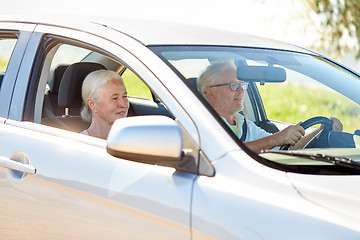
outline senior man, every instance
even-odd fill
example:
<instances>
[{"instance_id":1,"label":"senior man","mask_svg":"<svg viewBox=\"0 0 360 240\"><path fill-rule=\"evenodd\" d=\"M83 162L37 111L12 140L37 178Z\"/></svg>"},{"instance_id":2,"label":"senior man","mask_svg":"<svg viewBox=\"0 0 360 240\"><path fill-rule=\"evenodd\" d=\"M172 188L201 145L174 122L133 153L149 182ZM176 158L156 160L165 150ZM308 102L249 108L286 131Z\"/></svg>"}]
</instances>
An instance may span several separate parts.
<instances>
[{"instance_id":1,"label":"senior man","mask_svg":"<svg viewBox=\"0 0 360 240\"><path fill-rule=\"evenodd\" d=\"M234 62L218 62L210 65L206 69L197 80L197 87L201 94L206 98L209 103L220 116L241 140L244 141L246 146L254 152L258 152L287 144L290 144L292 149L299 148L303 148L316 134L320 132L323 126L310 133L305 136L305 131L299 124L295 125L291 125L279 132L273 134L267 132L258 126L253 122L245 119L239 112L242 111L245 93L248 83L238 80L236 74L236 68ZM331 117L334 130L342 131L342 124L338 119Z\"/></svg>"}]
</instances>

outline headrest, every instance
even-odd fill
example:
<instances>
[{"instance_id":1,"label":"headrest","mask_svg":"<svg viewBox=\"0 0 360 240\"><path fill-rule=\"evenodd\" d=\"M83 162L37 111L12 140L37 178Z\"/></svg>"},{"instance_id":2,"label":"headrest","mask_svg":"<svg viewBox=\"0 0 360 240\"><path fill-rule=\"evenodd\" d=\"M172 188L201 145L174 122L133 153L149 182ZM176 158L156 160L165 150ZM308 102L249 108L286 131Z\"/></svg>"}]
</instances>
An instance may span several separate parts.
<instances>
[{"instance_id":1,"label":"headrest","mask_svg":"<svg viewBox=\"0 0 360 240\"><path fill-rule=\"evenodd\" d=\"M197 83L196 85L197 79L198 78L192 77L194 78L189 78L187 79L190 84L196 88L197 88Z\"/></svg>"},{"instance_id":2,"label":"headrest","mask_svg":"<svg viewBox=\"0 0 360 240\"><path fill-rule=\"evenodd\" d=\"M82 85L83 81L88 74L92 72L97 70L106 69L104 66L98 63L86 62L78 62L80 63L75 63L71 65L66 69L61 81L59 89L58 98L58 103L60 107L71 108L80 108L82 103L82 98L81 93Z\"/></svg>"},{"instance_id":3,"label":"headrest","mask_svg":"<svg viewBox=\"0 0 360 240\"><path fill-rule=\"evenodd\" d=\"M50 90L51 93L58 93L60 85L60 83L65 71L69 65L59 65L54 69L53 73L52 82L52 86Z\"/></svg>"}]
</instances>

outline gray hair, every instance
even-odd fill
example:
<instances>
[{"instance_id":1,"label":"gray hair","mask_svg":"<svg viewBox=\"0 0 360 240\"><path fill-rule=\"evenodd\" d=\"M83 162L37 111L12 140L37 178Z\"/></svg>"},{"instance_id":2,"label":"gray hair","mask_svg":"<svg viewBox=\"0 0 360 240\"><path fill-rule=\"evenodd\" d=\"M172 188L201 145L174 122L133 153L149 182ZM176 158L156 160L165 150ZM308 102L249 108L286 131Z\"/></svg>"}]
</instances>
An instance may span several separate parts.
<instances>
[{"instance_id":1,"label":"gray hair","mask_svg":"<svg viewBox=\"0 0 360 240\"><path fill-rule=\"evenodd\" d=\"M87 103L87 99L90 98L95 102L96 102L100 99L99 92L98 88L99 89L106 84L111 80L121 81L123 84L123 80L121 76L117 73L113 71L109 70L97 70L87 75L83 82L82 87L82 93L83 105L81 111L81 117L84 121L91 122L92 118L92 112L88 104Z\"/></svg>"},{"instance_id":2,"label":"gray hair","mask_svg":"<svg viewBox=\"0 0 360 240\"><path fill-rule=\"evenodd\" d=\"M196 82L198 91L206 98L205 89L209 86L214 84L219 76L224 70L228 69L232 69L236 70L236 67L234 63L230 61L223 61L221 62L215 62L208 66L204 72L199 76Z\"/></svg>"}]
</instances>

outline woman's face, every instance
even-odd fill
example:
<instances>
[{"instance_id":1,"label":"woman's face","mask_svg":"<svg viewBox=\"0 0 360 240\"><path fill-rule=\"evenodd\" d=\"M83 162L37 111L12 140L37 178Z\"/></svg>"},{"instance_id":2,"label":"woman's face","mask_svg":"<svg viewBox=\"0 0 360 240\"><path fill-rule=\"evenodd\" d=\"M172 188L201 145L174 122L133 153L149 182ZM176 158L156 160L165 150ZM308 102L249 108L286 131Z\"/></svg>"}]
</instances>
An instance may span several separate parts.
<instances>
[{"instance_id":1,"label":"woman's face","mask_svg":"<svg viewBox=\"0 0 360 240\"><path fill-rule=\"evenodd\" d=\"M116 80L109 80L105 85L98 89L96 94L98 97L98 101L93 103L92 112L94 117L100 120L105 122L110 125L117 119L126 117L128 113L129 106L129 102L127 96L127 92L125 87L122 81Z\"/></svg>"}]
</instances>

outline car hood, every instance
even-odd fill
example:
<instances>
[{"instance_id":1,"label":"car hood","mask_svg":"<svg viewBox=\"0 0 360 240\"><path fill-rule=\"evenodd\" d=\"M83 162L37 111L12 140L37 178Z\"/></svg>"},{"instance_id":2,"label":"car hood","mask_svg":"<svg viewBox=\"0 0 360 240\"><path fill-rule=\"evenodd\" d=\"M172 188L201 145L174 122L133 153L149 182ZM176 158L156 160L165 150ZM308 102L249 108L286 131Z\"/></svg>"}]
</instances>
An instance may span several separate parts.
<instances>
[{"instance_id":1,"label":"car hood","mask_svg":"<svg viewBox=\"0 0 360 240\"><path fill-rule=\"evenodd\" d=\"M317 205L332 211L351 218L360 223L360 175L354 175L344 174L340 172L332 174L319 174L287 172L287 175L292 185L301 197ZM321 165L328 166L333 165L330 163L323 162L295 156L290 156L285 154L271 153L265 153L260 155L272 161L283 164L290 165L308 166L310 167L314 165L321 166ZM359 148L339 148L319 149L314 148L310 149L304 149L297 151L293 151L294 153L315 154L323 154L331 156L345 157L354 161L360 162Z\"/></svg>"},{"instance_id":2,"label":"car hood","mask_svg":"<svg viewBox=\"0 0 360 240\"><path fill-rule=\"evenodd\" d=\"M333 211L357 220L360 220L360 175L313 175L311 176L302 174L288 173L288 176L293 185L302 197L316 204Z\"/></svg>"}]
</instances>

